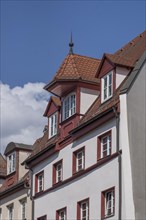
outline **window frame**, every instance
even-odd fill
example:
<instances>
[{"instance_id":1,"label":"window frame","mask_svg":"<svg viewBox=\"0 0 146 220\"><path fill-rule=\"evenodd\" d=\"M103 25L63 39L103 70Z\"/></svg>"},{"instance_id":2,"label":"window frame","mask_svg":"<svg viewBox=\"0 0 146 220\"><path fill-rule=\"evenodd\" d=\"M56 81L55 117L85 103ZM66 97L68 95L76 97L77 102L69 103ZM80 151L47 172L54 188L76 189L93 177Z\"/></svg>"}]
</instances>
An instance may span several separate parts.
<instances>
[{"instance_id":1,"label":"window frame","mask_svg":"<svg viewBox=\"0 0 146 220\"><path fill-rule=\"evenodd\" d=\"M106 132L99 136L98 137L97 152L97 160L103 159L111 155L112 153L112 130L110 130ZM106 141L105 146L107 146L105 150L104 151L103 140L104 139L107 138L107 143ZM105 156L104 157L104 153L102 152L107 152Z\"/></svg>"},{"instance_id":2,"label":"window frame","mask_svg":"<svg viewBox=\"0 0 146 220\"><path fill-rule=\"evenodd\" d=\"M39 220L47 220L47 215L43 215L45 216L42 216L36 219Z\"/></svg>"},{"instance_id":3,"label":"window frame","mask_svg":"<svg viewBox=\"0 0 146 220\"><path fill-rule=\"evenodd\" d=\"M25 198L20 200L21 208L21 219L24 220L26 219L26 212L27 214L26 209L27 199ZM24 208L25 206L25 211L24 210L23 207L24 203L25 204ZM23 214L23 210L24 212L24 213Z\"/></svg>"},{"instance_id":4,"label":"window frame","mask_svg":"<svg viewBox=\"0 0 146 220\"><path fill-rule=\"evenodd\" d=\"M74 92L72 93L71 93L64 98L63 103L63 109L62 113L63 117L62 116L63 121L64 121L69 118L73 115L76 114L76 109L77 111L76 106L76 93ZM73 98L73 103L72 100L72 96Z\"/></svg>"},{"instance_id":5,"label":"window frame","mask_svg":"<svg viewBox=\"0 0 146 220\"><path fill-rule=\"evenodd\" d=\"M67 207L63 207L65 208L62 208L56 211L56 220L67 220ZM61 212L64 212L65 216L63 218L60 216Z\"/></svg>"},{"instance_id":6,"label":"window frame","mask_svg":"<svg viewBox=\"0 0 146 220\"><path fill-rule=\"evenodd\" d=\"M115 187L111 187L113 188L110 188L106 190L104 190L101 194L101 219L104 219L109 218L115 215L115 203L116 205L115 200ZM108 201L107 200L107 195L110 193L112 193L112 197L111 204L112 204L111 209L111 213L108 214L107 211L107 202L110 202Z\"/></svg>"},{"instance_id":7,"label":"window frame","mask_svg":"<svg viewBox=\"0 0 146 220\"><path fill-rule=\"evenodd\" d=\"M10 153L7 157L7 173L8 175L16 171L16 152L14 152ZM11 156L11 160L10 158Z\"/></svg>"},{"instance_id":8,"label":"window frame","mask_svg":"<svg viewBox=\"0 0 146 220\"><path fill-rule=\"evenodd\" d=\"M54 164L53 165L53 186L55 184L63 181L63 159L60 160ZM58 175L57 170L58 172L57 168L60 164L61 166L61 178L59 179L58 177L57 179Z\"/></svg>"},{"instance_id":9,"label":"window frame","mask_svg":"<svg viewBox=\"0 0 146 220\"><path fill-rule=\"evenodd\" d=\"M35 193L39 193L44 191L44 171L42 171L38 173L35 175ZM41 180L42 182L41 187L41 191L40 188L40 182ZM42 176L42 179L40 180L39 179L40 176Z\"/></svg>"},{"instance_id":10,"label":"window frame","mask_svg":"<svg viewBox=\"0 0 146 220\"><path fill-rule=\"evenodd\" d=\"M13 220L14 206L14 204L11 204L7 206L8 212L8 220Z\"/></svg>"},{"instance_id":11,"label":"window frame","mask_svg":"<svg viewBox=\"0 0 146 220\"><path fill-rule=\"evenodd\" d=\"M80 220L89 220L90 209L89 208L89 198L88 198L86 199L85 199L81 201L80 200L77 204L77 219ZM83 216L83 207L82 209L83 204L84 204L88 205L86 206L87 210L85 210L86 216Z\"/></svg>"},{"instance_id":12,"label":"window frame","mask_svg":"<svg viewBox=\"0 0 146 220\"><path fill-rule=\"evenodd\" d=\"M73 167L72 165L73 174L80 172L85 169L85 146L81 148L80 148L77 150L73 152ZM80 153L84 153L81 155L83 157L79 158L78 157L78 156ZM79 161L81 158L81 163L80 165ZM81 164L81 167L80 169L79 167Z\"/></svg>"},{"instance_id":13,"label":"window frame","mask_svg":"<svg viewBox=\"0 0 146 220\"><path fill-rule=\"evenodd\" d=\"M50 138L56 135L58 130L58 112L56 112L50 116L49 119L49 138Z\"/></svg>"},{"instance_id":14,"label":"window frame","mask_svg":"<svg viewBox=\"0 0 146 220\"><path fill-rule=\"evenodd\" d=\"M101 79L102 89L101 94L102 92L102 102L104 102L111 98L113 95L113 71L108 72L105 76L104 75ZM106 91L106 98L105 95L105 89ZM110 80L110 76L111 78L111 83ZM110 91L111 88L111 93ZM106 87L105 85L106 83Z\"/></svg>"}]
</instances>

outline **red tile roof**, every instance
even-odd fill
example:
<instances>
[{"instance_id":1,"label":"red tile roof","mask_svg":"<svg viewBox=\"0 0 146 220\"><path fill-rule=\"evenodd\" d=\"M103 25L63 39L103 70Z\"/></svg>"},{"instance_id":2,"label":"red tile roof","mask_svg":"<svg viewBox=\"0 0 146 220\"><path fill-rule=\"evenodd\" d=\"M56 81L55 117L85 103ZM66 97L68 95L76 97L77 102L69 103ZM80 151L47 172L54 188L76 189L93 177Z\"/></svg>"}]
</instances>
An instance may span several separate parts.
<instances>
[{"instance_id":1,"label":"red tile roof","mask_svg":"<svg viewBox=\"0 0 146 220\"><path fill-rule=\"evenodd\" d=\"M146 31L145 31L142 33L127 44L113 54L105 54L105 56L113 62L113 63L121 65L130 67L134 67L136 62L141 57L143 53L146 49Z\"/></svg>"},{"instance_id":2,"label":"red tile roof","mask_svg":"<svg viewBox=\"0 0 146 220\"><path fill-rule=\"evenodd\" d=\"M53 81L66 80L77 80L79 79L90 82L99 82L99 81L95 76L100 63L100 60L98 59L88 57L75 54L68 54L63 62L60 67L52 81L48 83L47 88Z\"/></svg>"},{"instance_id":3,"label":"red tile roof","mask_svg":"<svg viewBox=\"0 0 146 220\"><path fill-rule=\"evenodd\" d=\"M51 82L45 87L49 87L52 82L62 80L69 80L73 79L78 80L80 79L85 80L92 82L99 82L99 79L96 78L96 74L98 69L101 64L100 65L100 60L83 56L82 56L75 54L68 54L63 63L57 72L55 76ZM137 37L133 39L130 43L126 44L124 47L113 54L105 54L106 57L114 63L120 65L131 67L133 67L146 49L146 31L145 31ZM101 104L100 100L100 96L98 97L86 113L82 118L79 123L78 126L80 126L92 119L96 116L111 108L119 103L119 95L120 89L123 84L127 79L128 75L120 86L115 92L112 98L107 101L106 102ZM38 139L34 145L34 151L31 156L33 156L37 154L41 151L46 148L53 143L57 143L58 137L55 137L49 140L48 140L46 135L45 134L42 138Z\"/></svg>"},{"instance_id":4,"label":"red tile roof","mask_svg":"<svg viewBox=\"0 0 146 220\"><path fill-rule=\"evenodd\" d=\"M4 176L2 177L6 176L7 170L7 165L6 161L2 155L1 153L0 156L0 175L1 177Z\"/></svg>"}]
</instances>

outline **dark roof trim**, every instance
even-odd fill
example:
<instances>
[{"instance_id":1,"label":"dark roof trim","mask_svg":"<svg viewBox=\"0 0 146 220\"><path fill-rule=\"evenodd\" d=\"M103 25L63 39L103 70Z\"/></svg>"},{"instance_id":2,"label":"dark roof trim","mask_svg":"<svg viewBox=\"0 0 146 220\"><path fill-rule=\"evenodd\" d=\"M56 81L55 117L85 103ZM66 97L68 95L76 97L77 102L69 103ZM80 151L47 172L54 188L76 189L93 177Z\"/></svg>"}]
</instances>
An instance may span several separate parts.
<instances>
[{"instance_id":1,"label":"dark roof trim","mask_svg":"<svg viewBox=\"0 0 146 220\"><path fill-rule=\"evenodd\" d=\"M11 193L12 195L13 191L13 190L17 190L17 192L20 188L24 188L24 184L25 180L21 180L20 182L11 187L10 187L7 189L1 192L0 193L0 199L2 197L6 197L7 195L5 194Z\"/></svg>"},{"instance_id":2,"label":"dark roof trim","mask_svg":"<svg viewBox=\"0 0 146 220\"><path fill-rule=\"evenodd\" d=\"M4 154L6 155L13 151L13 150L18 149L19 150L32 151L32 145L29 145L20 143L10 142L7 146L5 151Z\"/></svg>"},{"instance_id":3,"label":"dark roof trim","mask_svg":"<svg viewBox=\"0 0 146 220\"><path fill-rule=\"evenodd\" d=\"M96 85L100 83L98 82L94 82L96 81L81 79L83 78L73 79L71 78L67 79L63 78L65 79L60 79L56 78L54 79L49 83L43 87L44 89L48 91L48 88L54 85L55 83L60 82L68 83L69 82L83 82L91 84L95 84ZM50 90L49 92L51 92L53 94Z\"/></svg>"},{"instance_id":4,"label":"dark roof trim","mask_svg":"<svg viewBox=\"0 0 146 220\"><path fill-rule=\"evenodd\" d=\"M43 154L47 151L54 147L55 147L56 143L52 143L54 144L51 144L46 148L42 150L33 156L25 160L22 164L22 165L27 164L28 164Z\"/></svg>"},{"instance_id":5,"label":"dark roof trim","mask_svg":"<svg viewBox=\"0 0 146 220\"><path fill-rule=\"evenodd\" d=\"M94 117L85 122L74 129L70 132L71 135L75 134L77 132L81 129L87 126L96 120L111 112L113 111L113 105L111 108L103 112L98 115L97 115Z\"/></svg>"},{"instance_id":6,"label":"dark roof trim","mask_svg":"<svg viewBox=\"0 0 146 220\"><path fill-rule=\"evenodd\" d=\"M135 81L139 74L141 69L142 69L143 66L146 61L146 51L145 51L137 63L135 67L132 71L131 73L124 84L123 85L120 91L120 94L123 94L129 92L130 89Z\"/></svg>"}]
</instances>

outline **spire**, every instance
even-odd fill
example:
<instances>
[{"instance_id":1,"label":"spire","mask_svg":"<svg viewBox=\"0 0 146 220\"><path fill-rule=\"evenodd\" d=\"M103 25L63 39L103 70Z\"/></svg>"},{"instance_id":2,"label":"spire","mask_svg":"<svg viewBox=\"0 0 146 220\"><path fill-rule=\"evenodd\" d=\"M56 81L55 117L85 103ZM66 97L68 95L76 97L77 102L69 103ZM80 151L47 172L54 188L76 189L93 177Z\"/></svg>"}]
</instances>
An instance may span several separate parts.
<instances>
[{"instance_id":1,"label":"spire","mask_svg":"<svg viewBox=\"0 0 146 220\"><path fill-rule=\"evenodd\" d=\"M69 46L70 47L69 54L73 54L73 49L74 43L72 41L72 31L71 33L71 37L70 41Z\"/></svg>"}]
</instances>

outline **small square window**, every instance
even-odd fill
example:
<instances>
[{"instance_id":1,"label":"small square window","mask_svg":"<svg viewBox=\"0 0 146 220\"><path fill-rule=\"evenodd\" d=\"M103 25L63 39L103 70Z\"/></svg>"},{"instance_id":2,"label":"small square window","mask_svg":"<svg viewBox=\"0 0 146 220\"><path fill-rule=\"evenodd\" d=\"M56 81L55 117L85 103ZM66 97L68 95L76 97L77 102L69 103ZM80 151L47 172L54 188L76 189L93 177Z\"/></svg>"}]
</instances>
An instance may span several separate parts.
<instances>
[{"instance_id":1,"label":"small square window","mask_svg":"<svg viewBox=\"0 0 146 220\"><path fill-rule=\"evenodd\" d=\"M111 155L111 131L108 132L98 137L98 160L106 157L110 155Z\"/></svg>"},{"instance_id":2,"label":"small square window","mask_svg":"<svg viewBox=\"0 0 146 220\"><path fill-rule=\"evenodd\" d=\"M53 184L57 183L61 181L62 181L63 169L62 164L63 166L62 160L60 160L60 161L54 164L53 167Z\"/></svg>"},{"instance_id":3,"label":"small square window","mask_svg":"<svg viewBox=\"0 0 146 220\"><path fill-rule=\"evenodd\" d=\"M47 216L45 215L43 216L42 216L36 219L39 220L47 220Z\"/></svg>"},{"instance_id":4,"label":"small square window","mask_svg":"<svg viewBox=\"0 0 146 220\"><path fill-rule=\"evenodd\" d=\"M115 209L115 188L112 188L107 190L103 192L102 191L101 200L101 209L102 219L110 217L114 215Z\"/></svg>"},{"instance_id":5,"label":"small square window","mask_svg":"<svg viewBox=\"0 0 146 220\"><path fill-rule=\"evenodd\" d=\"M66 208L61 208L63 209L57 210L56 215L56 220L67 220L67 212Z\"/></svg>"},{"instance_id":6,"label":"small square window","mask_svg":"<svg viewBox=\"0 0 146 220\"><path fill-rule=\"evenodd\" d=\"M21 200L20 199L21 209L21 218L22 220L26 220L26 198Z\"/></svg>"},{"instance_id":7,"label":"small square window","mask_svg":"<svg viewBox=\"0 0 146 220\"><path fill-rule=\"evenodd\" d=\"M76 97L74 93L70 94L64 99L63 104L63 120L65 120L70 117L76 113Z\"/></svg>"},{"instance_id":8,"label":"small square window","mask_svg":"<svg viewBox=\"0 0 146 220\"><path fill-rule=\"evenodd\" d=\"M8 210L8 220L13 220L13 213L14 207L12 203L11 205L9 205L7 206Z\"/></svg>"},{"instance_id":9,"label":"small square window","mask_svg":"<svg viewBox=\"0 0 146 220\"><path fill-rule=\"evenodd\" d=\"M88 199L78 202L77 207L77 219L80 220L89 220L89 199Z\"/></svg>"},{"instance_id":10,"label":"small square window","mask_svg":"<svg viewBox=\"0 0 146 220\"><path fill-rule=\"evenodd\" d=\"M35 176L35 192L38 193L44 190L44 172L43 171L39 173Z\"/></svg>"},{"instance_id":11,"label":"small square window","mask_svg":"<svg viewBox=\"0 0 146 220\"><path fill-rule=\"evenodd\" d=\"M82 170L85 168L85 147L82 148L74 152L73 153L73 174Z\"/></svg>"}]
</instances>

